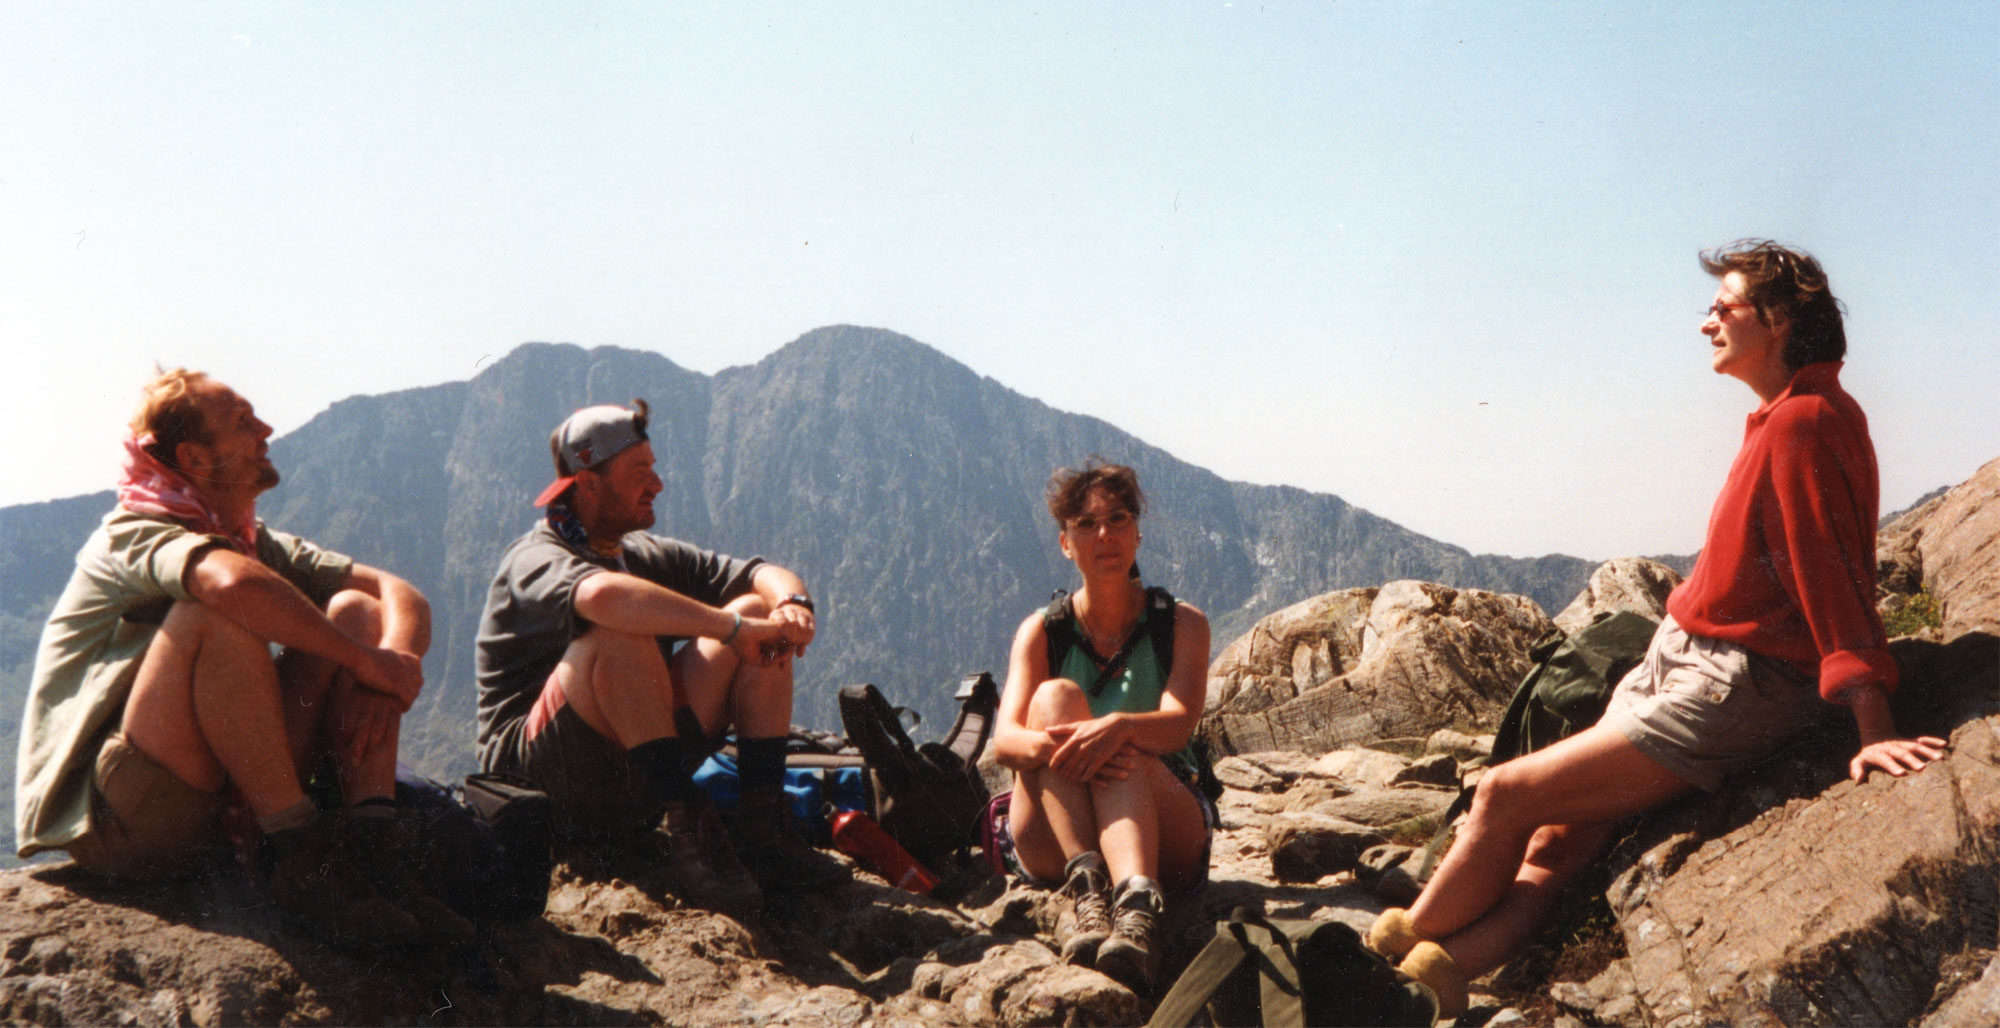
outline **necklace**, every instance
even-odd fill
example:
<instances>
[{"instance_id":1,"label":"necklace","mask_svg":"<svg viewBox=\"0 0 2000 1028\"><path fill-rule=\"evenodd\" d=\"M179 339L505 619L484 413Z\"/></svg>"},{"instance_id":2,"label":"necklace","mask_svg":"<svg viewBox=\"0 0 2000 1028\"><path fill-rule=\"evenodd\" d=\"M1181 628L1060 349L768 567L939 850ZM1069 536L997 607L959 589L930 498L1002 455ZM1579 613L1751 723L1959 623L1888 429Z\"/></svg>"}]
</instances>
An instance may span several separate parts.
<instances>
[{"instance_id":1,"label":"necklace","mask_svg":"<svg viewBox=\"0 0 2000 1028\"><path fill-rule=\"evenodd\" d=\"M1092 625L1081 611L1077 612L1077 621L1083 629L1086 641L1093 652L1102 657L1107 657L1117 652L1134 629L1143 613L1142 607L1133 617L1110 632L1105 632Z\"/></svg>"}]
</instances>

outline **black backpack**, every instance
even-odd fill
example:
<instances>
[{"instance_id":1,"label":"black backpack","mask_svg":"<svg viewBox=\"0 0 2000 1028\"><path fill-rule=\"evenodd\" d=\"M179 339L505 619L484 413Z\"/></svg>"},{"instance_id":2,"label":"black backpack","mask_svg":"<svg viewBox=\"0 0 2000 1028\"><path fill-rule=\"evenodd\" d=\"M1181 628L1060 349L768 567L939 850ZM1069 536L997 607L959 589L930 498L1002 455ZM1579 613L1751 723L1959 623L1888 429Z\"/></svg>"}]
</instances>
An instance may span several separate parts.
<instances>
[{"instance_id":1,"label":"black backpack","mask_svg":"<svg viewBox=\"0 0 2000 1028\"><path fill-rule=\"evenodd\" d=\"M471 774L457 790L399 768L396 791L398 803L412 825L420 876L426 888L460 915L482 922L508 921L539 916L545 908L553 864L551 807L548 796L521 777L498 773Z\"/></svg>"},{"instance_id":2,"label":"black backpack","mask_svg":"<svg viewBox=\"0 0 2000 1028\"><path fill-rule=\"evenodd\" d=\"M1215 936L1181 974L1156 1008L1148 1028L1186 1028L1206 1010L1210 1025L1306 1026L1311 1025L1431 1026L1438 1020L1438 1000L1428 987L1404 977L1382 957L1367 949L1355 929L1341 922L1267 918L1241 906L1216 925Z\"/></svg>"},{"instance_id":3,"label":"black backpack","mask_svg":"<svg viewBox=\"0 0 2000 1028\"><path fill-rule=\"evenodd\" d=\"M874 820L922 864L941 872L978 839L978 826L990 795L975 764L991 733L999 693L991 674L982 672L963 679L957 692L959 715L945 741L914 744L903 724L905 709L892 706L872 683L843 686L838 698L846 738L864 758L871 787Z\"/></svg>"}]
</instances>

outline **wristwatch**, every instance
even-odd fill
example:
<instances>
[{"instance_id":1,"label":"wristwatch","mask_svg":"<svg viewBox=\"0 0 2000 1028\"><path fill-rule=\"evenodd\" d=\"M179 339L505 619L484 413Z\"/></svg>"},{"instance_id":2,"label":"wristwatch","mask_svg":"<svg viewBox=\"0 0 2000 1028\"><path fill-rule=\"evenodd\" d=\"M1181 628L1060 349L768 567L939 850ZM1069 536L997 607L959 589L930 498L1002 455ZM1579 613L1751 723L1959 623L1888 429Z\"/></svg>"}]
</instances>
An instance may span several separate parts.
<instances>
[{"instance_id":1,"label":"wristwatch","mask_svg":"<svg viewBox=\"0 0 2000 1028\"><path fill-rule=\"evenodd\" d=\"M817 612L811 596L801 593L793 593L784 597L778 602L777 606L795 605L800 606L810 612Z\"/></svg>"}]
</instances>

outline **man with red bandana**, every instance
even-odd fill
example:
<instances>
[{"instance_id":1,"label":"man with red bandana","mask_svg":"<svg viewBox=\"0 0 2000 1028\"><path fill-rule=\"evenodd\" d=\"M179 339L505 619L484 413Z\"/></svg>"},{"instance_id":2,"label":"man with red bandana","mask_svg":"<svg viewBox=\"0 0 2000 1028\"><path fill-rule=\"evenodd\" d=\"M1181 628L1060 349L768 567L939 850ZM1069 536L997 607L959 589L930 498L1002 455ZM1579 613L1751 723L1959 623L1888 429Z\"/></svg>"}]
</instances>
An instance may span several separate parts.
<instances>
[{"instance_id":1,"label":"man with red bandana","mask_svg":"<svg viewBox=\"0 0 2000 1028\"><path fill-rule=\"evenodd\" d=\"M22 726L15 809L18 855L61 848L86 871L125 880L170 877L216 868L227 850L222 814L234 801L247 807L262 832L268 887L280 908L332 942L372 944L469 941L473 927L415 883L393 797L398 725L422 685L421 658L430 638L429 603L404 580L264 525L256 516L257 498L280 481L267 453L270 429L242 396L204 374L176 368L150 381L131 425L118 504L86 542L41 638ZM303 787L322 768L336 775L341 809L322 812Z\"/></svg>"}]
</instances>

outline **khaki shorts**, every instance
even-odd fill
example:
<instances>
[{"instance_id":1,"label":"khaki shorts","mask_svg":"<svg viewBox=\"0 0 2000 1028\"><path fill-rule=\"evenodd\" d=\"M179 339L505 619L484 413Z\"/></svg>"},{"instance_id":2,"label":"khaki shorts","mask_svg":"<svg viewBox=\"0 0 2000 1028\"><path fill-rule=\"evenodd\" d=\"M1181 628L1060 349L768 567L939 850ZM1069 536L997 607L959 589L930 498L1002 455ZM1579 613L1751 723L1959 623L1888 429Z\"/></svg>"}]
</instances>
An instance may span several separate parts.
<instances>
[{"instance_id":1,"label":"khaki shorts","mask_svg":"<svg viewBox=\"0 0 2000 1028\"><path fill-rule=\"evenodd\" d=\"M146 879L173 877L202 869L227 847L220 824L224 795L195 790L114 731L99 749L92 782L91 830L64 847L76 863L88 871L112 877Z\"/></svg>"},{"instance_id":2,"label":"khaki shorts","mask_svg":"<svg viewBox=\"0 0 2000 1028\"><path fill-rule=\"evenodd\" d=\"M1706 791L1714 791L1728 774L1767 757L1793 735L1823 719L1830 708L1819 699L1815 681L1790 663L1754 653L1732 643L1690 635L1669 616L1655 633L1644 660L1618 683L1599 723L1618 729L1634 746L1678 776Z\"/></svg>"}]
</instances>

